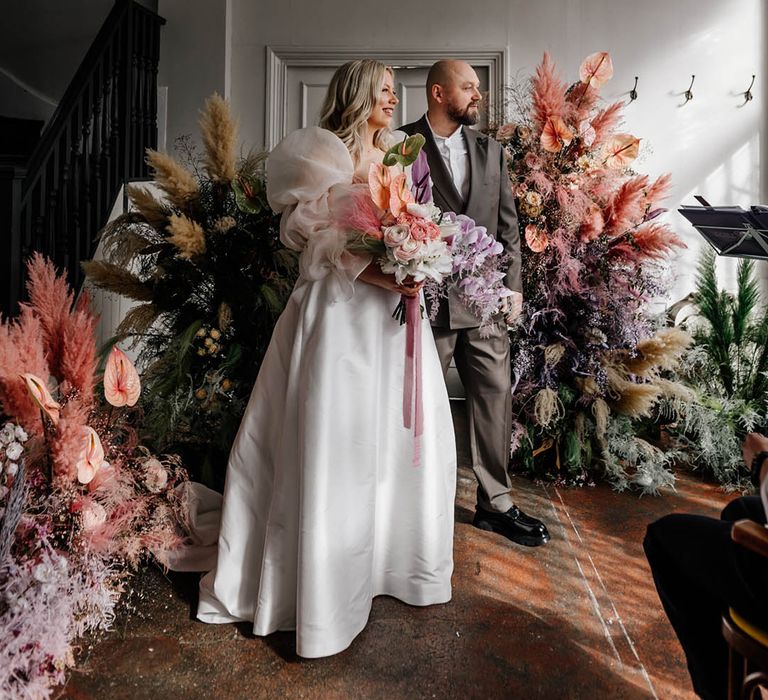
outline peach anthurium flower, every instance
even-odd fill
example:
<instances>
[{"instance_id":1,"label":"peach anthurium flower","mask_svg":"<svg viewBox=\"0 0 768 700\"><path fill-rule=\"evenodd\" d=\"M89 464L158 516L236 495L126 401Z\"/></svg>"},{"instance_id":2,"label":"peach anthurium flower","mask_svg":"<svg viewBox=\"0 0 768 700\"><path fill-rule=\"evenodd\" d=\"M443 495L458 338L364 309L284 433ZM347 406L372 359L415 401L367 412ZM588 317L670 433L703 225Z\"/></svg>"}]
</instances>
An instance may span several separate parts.
<instances>
[{"instance_id":1,"label":"peach anthurium flower","mask_svg":"<svg viewBox=\"0 0 768 700\"><path fill-rule=\"evenodd\" d=\"M369 168L368 179L369 188L372 199L379 208L385 211L389 208L390 188L392 180L392 168L385 166L381 163L372 163Z\"/></svg>"},{"instance_id":2,"label":"peach anthurium flower","mask_svg":"<svg viewBox=\"0 0 768 700\"><path fill-rule=\"evenodd\" d=\"M528 224L525 228L525 235L526 243L533 252L540 253L548 246L548 237L545 231L532 224Z\"/></svg>"},{"instance_id":3,"label":"peach anthurium flower","mask_svg":"<svg viewBox=\"0 0 768 700\"><path fill-rule=\"evenodd\" d=\"M569 145L573 139L573 134L569 129L561 117L555 116L549 116L545 124L540 139L541 145L545 150L553 153L557 153L565 146Z\"/></svg>"},{"instance_id":4,"label":"peach anthurium flower","mask_svg":"<svg viewBox=\"0 0 768 700\"><path fill-rule=\"evenodd\" d=\"M613 68L612 61L608 52L603 51L594 53L585 58L580 67L579 75L582 82L588 84L592 87L598 89L613 77Z\"/></svg>"},{"instance_id":5,"label":"peach anthurium flower","mask_svg":"<svg viewBox=\"0 0 768 700\"><path fill-rule=\"evenodd\" d=\"M628 166L638 155L640 139L630 134L615 134L608 142L605 147L606 158L605 163L609 168L616 169L620 169Z\"/></svg>"},{"instance_id":6,"label":"peach anthurium flower","mask_svg":"<svg viewBox=\"0 0 768 700\"><path fill-rule=\"evenodd\" d=\"M137 403L141 390L139 375L135 367L126 354L114 345L107 361L104 376L104 385L105 399L114 407L133 406Z\"/></svg>"},{"instance_id":7,"label":"peach anthurium flower","mask_svg":"<svg viewBox=\"0 0 768 700\"><path fill-rule=\"evenodd\" d=\"M88 484L94 477L97 471L101 468L104 463L104 450L98 435L92 427L85 426L84 444L79 459L76 465L78 481L82 484Z\"/></svg>"},{"instance_id":8,"label":"peach anthurium flower","mask_svg":"<svg viewBox=\"0 0 768 700\"><path fill-rule=\"evenodd\" d=\"M414 202L414 197L408 185L406 174L402 173L393 178L390 187L390 191L389 208L394 216L399 216L401 212L406 209L407 204Z\"/></svg>"},{"instance_id":9,"label":"peach anthurium flower","mask_svg":"<svg viewBox=\"0 0 768 700\"><path fill-rule=\"evenodd\" d=\"M41 409L51 420L57 426L60 416L60 404L54 400L44 381L32 373L26 373L18 376L24 381L31 396Z\"/></svg>"}]
</instances>

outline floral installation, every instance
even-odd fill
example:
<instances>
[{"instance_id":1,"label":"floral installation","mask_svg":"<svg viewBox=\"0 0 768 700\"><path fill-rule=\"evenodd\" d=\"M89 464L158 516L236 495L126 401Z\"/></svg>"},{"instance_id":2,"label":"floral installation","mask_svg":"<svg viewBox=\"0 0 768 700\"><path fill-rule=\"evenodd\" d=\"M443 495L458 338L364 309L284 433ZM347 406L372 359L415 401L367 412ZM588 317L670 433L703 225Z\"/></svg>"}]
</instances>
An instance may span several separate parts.
<instances>
[{"instance_id":1,"label":"floral installation","mask_svg":"<svg viewBox=\"0 0 768 700\"><path fill-rule=\"evenodd\" d=\"M140 402L144 410L143 437L154 450L181 454L192 477L214 488L222 489L228 454L277 318L296 280L296 258L279 242L279 220L266 203L264 167L265 154L236 158L237 128L226 101L214 94L207 102L200 121L204 152L202 157L186 138L179 141L179 158L149 150L147 157L161 194L133 185L127 190L134 209L109 224L102 233L106 260L84 263L89 283L140 302L118 327L117 339L130 339L140 351L139 360L145 388Z\"/></svg>"},{"instance_id":2,"label":"floral installation","mask_svg":"<svg viewBox=\"0 0 768 700\"><path fill-rule=\"evenodd\" d=\"M58 276L51 263L36 254L28 264L29 304L23 304L18 319L0 322L0 414L7 418L0 432L0 697L49 697L75 661L75 642L86 633L108 628L128 578L140 563L149 558L161 564L184 539L185 505L175 488L187 480L177 457L156 457L139 445L135 425L139 412L140 379L130 359L116 346L110 351L103 374L99 374L94 330L96 322L85 293L76 301L63 276Z\"/></svg>"},{"instance_id":3,"label":"floral installation","mask_svg":"<svg viewBox=\"0 0 768 700\"><path fill-rule=\"evenodd\" d=\"M671 482L668 457L648 442L629 450L628 444L640 445L633 421L653 414L662 396L689 396L687 390L663 377L663 372L675 366L691 339L681 329L663 329L650 313L647 302L665 291L669 254L684 245L660 218L670 183L668 174L653 180L630 169L639 152L640 139L619 129L623 103L601 104L600 89L614 74L610 54L600 51L587 57L580 67L578 80L569 86L561 81L547 53L528 84L510 88L509 115L489 131L506 149L510 176L516 197L522 241L524 314L520 324L513 331L513 369L517 383L514 399L517 422L513 442L516 462L532 473L578 482L603 473L620 489L634 483L644 491L653 491Z\"/></svg>"}]
</instances>

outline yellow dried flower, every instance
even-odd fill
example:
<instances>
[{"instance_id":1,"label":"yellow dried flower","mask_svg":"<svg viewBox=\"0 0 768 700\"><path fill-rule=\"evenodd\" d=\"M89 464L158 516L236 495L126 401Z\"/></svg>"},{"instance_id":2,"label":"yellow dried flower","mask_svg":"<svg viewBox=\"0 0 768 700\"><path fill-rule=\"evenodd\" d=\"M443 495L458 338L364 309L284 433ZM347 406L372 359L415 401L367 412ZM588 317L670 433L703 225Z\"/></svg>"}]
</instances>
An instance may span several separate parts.
<instances>
[{"instance_id":1,"label":"yellow dried flower","mask_svg":"<svg viewBox=\"0 0 768 700\"><path fill-rule=\"evenodd\" d=\"M237 223L234 217L230 216L225 216L216 220L212 228L218 233L225 233L234 227Z\"/></svg>"},{"instance_id":2,"label":"yellow dried flower","mask_svg":"<svg viewBox=\"0 0 768 700\"><path fill-rule=\"evenodd\" d=\"M214 328L210 330L210 337L215 340L218 340L221 336L221 334L218 329Z\"/></svg>"},{"instance_id":3,"label":"yellow dried flower","mask_svg":"<svg viewBox=\"0 0 768 700\"><path fill-rule=\"evenodd\" d=\"M198 223L183 215L172 215L167 229L170 233L169 239L178 249L178 256L185 259L190 259L195 256L204 254L206 250L205 234L202 228Z\"/></svg>"},{"instance_id":4,"label":"yellow dried flower","mask_svg":"<svg viewBox=\"0 0 768 700\"><path fill-rule=\"evenodd\" d=\"M211 178L215 181L228 183L234 178L236 173L235 162L236 158L237 124L231 117L228 102L215 92L207 101L200 122L202 138L206 151L205 168Z\"/></svg>"},{"instance_id":5,"label":"yellow dried flower","mask_svg":"<svg viewBox=\"0 0 768 700\"><path fill-rule=\"evenodd\" d=\"M202 388L196 390L195 395L196 398L201 401L207 398L208 393L207 393L206 389Z\"/></svg>"}]
</instances>

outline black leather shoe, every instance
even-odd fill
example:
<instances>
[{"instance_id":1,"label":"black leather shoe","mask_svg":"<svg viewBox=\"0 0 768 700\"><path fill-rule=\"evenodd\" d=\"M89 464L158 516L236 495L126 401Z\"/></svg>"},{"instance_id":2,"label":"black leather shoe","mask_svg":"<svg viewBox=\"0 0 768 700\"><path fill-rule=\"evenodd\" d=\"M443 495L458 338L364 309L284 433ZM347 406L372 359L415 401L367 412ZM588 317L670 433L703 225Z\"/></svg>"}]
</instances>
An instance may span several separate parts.
<instances>
[{"instance_id":1,"label":"black leather shoe","mask_svg":"<svg viewBox=\"0 0 768 700\"><path fill-rule=\"evenodd\" d=\"M503 513L492 512L483 509L478 506L472 524L479 529L496 533L502 535L512 541L521 545L533 547L542 545L550 541L550 536L544 523L527 515L516 506Z\"/></svg>"}]
</instances>

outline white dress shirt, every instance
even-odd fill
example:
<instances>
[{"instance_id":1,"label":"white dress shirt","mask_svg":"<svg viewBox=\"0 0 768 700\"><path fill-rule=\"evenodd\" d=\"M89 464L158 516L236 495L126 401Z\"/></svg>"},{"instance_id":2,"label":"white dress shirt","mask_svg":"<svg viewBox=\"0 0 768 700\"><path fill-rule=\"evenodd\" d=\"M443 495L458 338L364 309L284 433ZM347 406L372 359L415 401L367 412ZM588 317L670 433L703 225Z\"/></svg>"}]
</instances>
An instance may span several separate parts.
<instances>
[{"instance_id":1,"label":"white dress shirt","mask_svg":"<svg viewBox=\"0 0 768 700\"><path fill-rule=\"evenodd\" d=\"M462 200L466 202L469 192L469 159L466 141L461 125L447 138L436 134L429 121L428 117L425 117L431 131L437 147L447 167L457 191L461 195Z\"/></svg>"}]
</instances>

